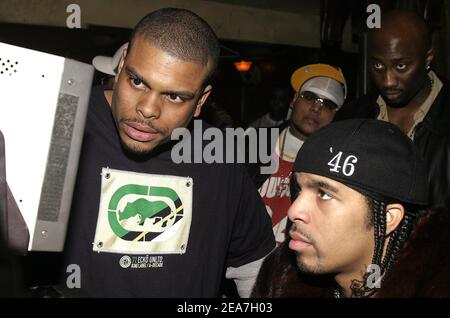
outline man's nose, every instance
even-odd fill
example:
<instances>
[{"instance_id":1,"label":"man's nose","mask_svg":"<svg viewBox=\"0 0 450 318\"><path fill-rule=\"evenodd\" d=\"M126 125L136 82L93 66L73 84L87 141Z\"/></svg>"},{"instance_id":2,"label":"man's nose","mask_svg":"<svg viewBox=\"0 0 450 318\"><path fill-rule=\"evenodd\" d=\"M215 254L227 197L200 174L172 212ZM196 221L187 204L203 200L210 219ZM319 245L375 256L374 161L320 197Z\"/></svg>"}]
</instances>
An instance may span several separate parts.
<instances>
[{"instance_id":1,"label":"man's nose","mask_svg":"<svg viewBox=\"0 0 450 318\"><path fill-rule=\"evenodd\" d=\"M310 110L314 113L321 113L323 107L322 106L322 102L320 100L316 99L317 100L314 100L310 106Z\"/></svg>"},{"instance_id":2,"label":"man's nose","mask_svg":"<svg viewBox=\"0 0 450 318\"><path fill-rule=\"evenodd\" d=\"M161 107L162 107L160 99L157 93L155 92L150 91L143 94L141 98L139 99L137 107L137 111L145 118L147 119L154 118L159 118L159 117L161 113Z\"/></svg>"},{"instance_id":3,"label":"man's nose","mask_svg":"<svg viewBox=\"0 0 450 318\"><path fill-rule=\"evenodd\" d=\"M398 80L396 74L391 70L387 70L384 75L383 82L383 86L386 88L394 88L398 86Z\"/></svg>"},{"instance_id":4,"label":"man's nose","mask_svg":"<svg viewBox=\"0 0 450 318\"><path fill-rule=\"evenodd\" d=\"M309 214L310 209L308 206L308 198L300 192L300 193L295 200L291 205L288 210L287 214L290 221L294 223L296 222L309 223L311 219L311 217L310 212Z\"/></svg>"}]
</instances>

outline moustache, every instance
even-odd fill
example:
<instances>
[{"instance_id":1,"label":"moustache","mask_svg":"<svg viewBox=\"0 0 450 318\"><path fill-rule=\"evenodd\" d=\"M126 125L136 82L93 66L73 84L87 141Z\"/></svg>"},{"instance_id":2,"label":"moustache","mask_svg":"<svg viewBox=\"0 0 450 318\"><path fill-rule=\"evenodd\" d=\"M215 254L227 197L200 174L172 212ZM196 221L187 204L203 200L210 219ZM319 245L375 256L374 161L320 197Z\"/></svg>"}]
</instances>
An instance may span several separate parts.
<instances>
[{"instance_id":1,"label":"moustache","mask_svg":"<svg viewBox=\"0 0 450 318\"><path fill-rule=\"evenodd\" d=\"M307 242L314 246L315 244L315 239L308 233L302 230L294 223L293 223L289 232L289 234L291 238L296 236L296 234L302 237L302 238L306 238Z\"/></svg>"}]
</instances>

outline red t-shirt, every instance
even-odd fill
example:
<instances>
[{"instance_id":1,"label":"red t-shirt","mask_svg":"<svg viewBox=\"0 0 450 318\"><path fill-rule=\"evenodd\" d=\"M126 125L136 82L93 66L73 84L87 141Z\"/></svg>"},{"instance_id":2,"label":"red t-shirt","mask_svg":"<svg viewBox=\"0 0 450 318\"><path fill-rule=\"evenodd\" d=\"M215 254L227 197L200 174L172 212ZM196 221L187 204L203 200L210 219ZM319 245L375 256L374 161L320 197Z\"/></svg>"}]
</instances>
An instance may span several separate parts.
<instances>
[{"instance_id":1,"label":"red t-shirt","mask_svg":"<svg viewBox=\"0 0 450 318\"><path fill-rule=\"evenodd\" d=\"M290 196L290 190L289 185L293 162L286 161L279 158L279 169L266 180L259 190L261 196L266 206L268 212L272 219L272 225L277 245L283 242L285 238L285 232L287 217L287 212L291 203Z\"/></svg>"}]
</instances>

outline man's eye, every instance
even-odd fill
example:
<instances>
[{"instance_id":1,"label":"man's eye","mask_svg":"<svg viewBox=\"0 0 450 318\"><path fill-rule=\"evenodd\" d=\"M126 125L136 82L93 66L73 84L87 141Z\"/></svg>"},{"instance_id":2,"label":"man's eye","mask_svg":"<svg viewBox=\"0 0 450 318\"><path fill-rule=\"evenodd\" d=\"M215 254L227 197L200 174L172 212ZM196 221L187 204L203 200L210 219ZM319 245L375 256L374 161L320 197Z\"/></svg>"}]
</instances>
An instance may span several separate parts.
<instances>
[{"instance_id":1,"label":"man's eye","mask_svg":"<svg viewBox=\"0 0 450 318\"><path fill-rule=\"evenodd\" d=\"M314 101L316 98L317 97L313 95L308 93L306 93L305 92L304 97L307 101Z\"/></svg>"},{"instance_id":2,"label":"man's eye","mask_svg":"<svg viewBox=\"0 0 450 318\"><path fill-rule=\"evenodd\" d=\"M318 194L319 198L323 200L329 200L333 199L333 197L322 190L319 189Z\"/></svg>"},{"instance_id":3,"label":"man's eye","mask_svg":"<svg viewBox=\"0 0 450 318\"><path fill-rule=\"evenodd\" d=\"M375 63L372 64L372 65L374 69L379 70L383 68L383 65L381 63L377 62Z\"/></svg>"},{"instance_id":4,"label":"man's eye","mask_svg":"<svg viewBox=\"0 0 450 318\"><path fill-rule=\"evenodd\" d=\"M300 96L302 98L306 101L310 103L314 102L317 98L317 96L316 95L306 91L306 92L301 93Z\"/></svg>"},{"instance_id":5,"label":"man's eye","mask_svg":"<svg viewBox=\"0 0 450 318\"><path fill-rule=\"evenodd\" d=\"M403 70L406 69L406 64L397 64L396 68L399 70Z\"/></svg>"},{"instance_id":6,"label":"man's eye","mask_svg":"<svg viewBox=\"0 0 450 318\"><path fill-rule=\"evenodd\" d=\"M329 100L323 100L323 106L327 109L331 111L337 110L338 107L337 106L335 103Z\"/></svg>"},{"instance_id":7,"label":"man's eye","mask_svg":"<svg viewBox=\"0 0 450 318\"><path fill-rule=\"evenodd\" d=\"M170 93L166 95L168 96L167 97L171 102L176 103L182 103L184 101L181 97L174 93Z\"/></svg>"},{"instance_id":8,"label":"man's eye","mask_svg":"<svg viewBox=\"0 0 450 318\"><path fill-rule=\"evenodd\" d=\"M140 89L144 88L143 81L136 77L131 76L129 77L132 84L134 86L137 88L141 88Z\"/></svg>"}]
</instances>

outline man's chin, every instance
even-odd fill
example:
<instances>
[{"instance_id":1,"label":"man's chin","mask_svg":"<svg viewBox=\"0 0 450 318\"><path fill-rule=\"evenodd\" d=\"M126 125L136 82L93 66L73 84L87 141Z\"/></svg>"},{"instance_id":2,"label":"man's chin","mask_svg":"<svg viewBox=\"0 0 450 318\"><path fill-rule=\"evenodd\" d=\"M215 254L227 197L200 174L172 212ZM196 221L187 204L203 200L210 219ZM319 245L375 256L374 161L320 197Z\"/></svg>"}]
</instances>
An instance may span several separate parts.
<instances>
[{"instance_id":1,"label":"man's chin","mask_svg":"<svg viewBox=\"0 0 450 318\"><path fill-rule=\"evenodd\" d=\"M168 140L167 139L163 140L153 141L153 143L149 145L141 145L138 143L126 143L121 139L121 144L122 148L127 156L134 160L138 161L142 161L146 160L150 157L162 152L170 150L173 145L174 141Z\"/></svg>"},{"instance_id":2,"label":"man's chin","mask_svg":"<svg viewBox=\"0 0 450 318\"><path fill-rule=\"evenodd\" d=\"M298 252L295 252L296 256L296 262L298 269L302 272L307 273L311 273L311 267L304 262L306 261L302 258L302 254Z\"/></svg>"},{"instance_id":3,"label":"man's chin","mask_svg":"<svg viewBox=\"0 0 450 318\"><path fill-rule=\"evenodd\" d=\"M158 144L153 145L149 145L146 147L136 144L131 144L121 141L122 148L123 148L126 153L126 154L130 155L134 157L144 157L150 155L158 145Z\"/></svg>"},{"instance_id":4,"label":"man's chin","mask_svg":"<svg viewBox=\"0 0 450 318\"><path fill-rule=\"evenodd\" d=\"M297 266L300 272L307 274L322 274L322 272L318 266L310 266L299 260L299 258L297 258Z\"/></svg>"},{"instance_id":5,"label":"man's chin","mask_svg":"<svg viewBox=\"0 0 450 318\"><path fill-rule=\"evenodd\" d=\"M402 108L406 106L407 106L408 102L406 102L402 99L390 99L387 97L383 96L383 98L386 103L388 107L395 108Z\"/></svg>"},{"instance_id":6,"label":"man's chin","mask_svg":"<svg viewBox=\"0 0 450 318\"><path fill-rule=\"evenodd\" d=\"M301 253L297 252L295 252L296 256L296 261L297 267L302 273L309 274L325 274L325 272L321 262L320 263L320 259L315 256L306 256Z\"/></svg>"}]
</instances>

